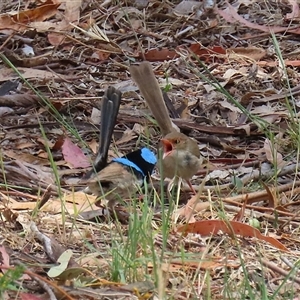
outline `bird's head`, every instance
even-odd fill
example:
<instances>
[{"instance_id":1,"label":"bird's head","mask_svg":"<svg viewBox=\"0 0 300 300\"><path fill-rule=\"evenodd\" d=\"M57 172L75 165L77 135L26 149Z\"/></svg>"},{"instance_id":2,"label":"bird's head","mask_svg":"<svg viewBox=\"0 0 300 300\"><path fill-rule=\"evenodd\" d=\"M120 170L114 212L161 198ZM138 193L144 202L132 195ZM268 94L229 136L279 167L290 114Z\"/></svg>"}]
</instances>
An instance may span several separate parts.
<instances>
[{"instance_id":1,"label":"bird's head","mask_svg":"<svg viewBox=\"0 0 300 300\"><path fill-rule=\"evenodd\" d=\"M163 158L164 158L170 154L171 154L173 150L187 150L188 146L188 137L185 135L179 132L172 132L168 134L167 134L161 141L163 145Z\"/></svg>"}]
</instances>

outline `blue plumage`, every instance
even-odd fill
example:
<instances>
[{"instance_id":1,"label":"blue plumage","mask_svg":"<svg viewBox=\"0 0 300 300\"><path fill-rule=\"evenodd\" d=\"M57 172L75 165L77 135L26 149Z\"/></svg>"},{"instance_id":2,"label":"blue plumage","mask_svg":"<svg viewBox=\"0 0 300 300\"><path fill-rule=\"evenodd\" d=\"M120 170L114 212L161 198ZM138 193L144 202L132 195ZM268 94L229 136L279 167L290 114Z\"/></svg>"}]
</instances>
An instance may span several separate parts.
<instances>
[{"instance_id":1,"label":"blue plumage","mask_svg":"<svg viewBox=\"0 0 300 300\"><path fill-rule=\"evenodd\" d=\"M157 159L155 155L152 151L147 148L146 149L145 147L141 149L141 155L144 160L151 164L155 165L157 163Z\"/></svg>"},{"instance_id":2,"label":"blue plumage","mask_svg":"<svg viewBox=\"0 0 300 300\"><path fill-rule=\"evenodd\" d=\"M136 172L136 171L140 173L143 177L147 177L152 174L155 165L157 161L157 159L155 155L152 151L147 148L142 148L127 154L120 158L118 158L112 159L112 162L116 162L121 164L132 169Z\"/></svg>"},{"instance_id":3,"label":"blue plumage","mask_svg":"<svg viewBox=\"0 0 300 300\"><path fill-rule=\"evenodd\" d=\"M146 175L143 172L136 164L124 157L120 157L122 158L118 158L112 159L112 162L116 162L134 169L139 172L144 176Z\"/></svg>"}]
</instances>

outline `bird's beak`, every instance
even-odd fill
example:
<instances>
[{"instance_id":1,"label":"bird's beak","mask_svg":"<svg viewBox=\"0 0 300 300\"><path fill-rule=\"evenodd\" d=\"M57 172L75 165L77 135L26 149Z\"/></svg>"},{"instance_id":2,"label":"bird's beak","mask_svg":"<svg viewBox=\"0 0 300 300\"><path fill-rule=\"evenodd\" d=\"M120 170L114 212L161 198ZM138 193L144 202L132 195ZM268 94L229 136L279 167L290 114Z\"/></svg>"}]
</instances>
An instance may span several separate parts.
<instances>
[{"instance_id":1,"label":"bird's beak","mask_svg":"<svg viewBox=\"0 0 300 300\"><path fill-rule=\"evenodd\" d=\"M163 145L163 159L170 154L173 150L173 146L171 142L169 140L165 139L161 139L161 141Z\"/></svg>"}]
</instances>

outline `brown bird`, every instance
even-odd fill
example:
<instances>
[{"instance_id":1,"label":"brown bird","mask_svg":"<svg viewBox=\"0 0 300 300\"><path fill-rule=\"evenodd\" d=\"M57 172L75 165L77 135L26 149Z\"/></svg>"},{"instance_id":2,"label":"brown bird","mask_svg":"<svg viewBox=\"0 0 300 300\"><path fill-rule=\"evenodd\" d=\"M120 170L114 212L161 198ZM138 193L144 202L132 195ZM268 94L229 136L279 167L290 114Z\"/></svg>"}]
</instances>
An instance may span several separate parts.
<instances>
[{"instance_id":1,"label":"brown bird","mask_svg":"<svg viewBox=\"0 0 300 300\"><path fill-rule=\"evenodd\" d=\"M143 96L158 124L164 137L161 141L163 146L162 165L161 173L163 178L168 178L172 179L176 176L186 180L192 191L196 193L190 182L191 177L196 174L202 163L202 159L200 156L200 152L196 141L182 133L178 132L176 127L170 119L162 94L150 63L145 61L137 65L132 65L130 68L130 72L132 77L137 84Z\"/></svg>"},{"instance_id":2,"label":"brown bird","mask_svg":"<svg viewBox=\"0 0 300 300\"><path fill-rule=\"evenodd\" d=\"M163 168L162 172L164 178L173 178L177 176L187 181L188 185L194 193L196 193L189 180L191 178L195 175L200 168L202 163L202 159L200 155L200 151L196 141L179 132L171 132L164 137L161 141L163 145Z\"/></svg>"}]
</instances>

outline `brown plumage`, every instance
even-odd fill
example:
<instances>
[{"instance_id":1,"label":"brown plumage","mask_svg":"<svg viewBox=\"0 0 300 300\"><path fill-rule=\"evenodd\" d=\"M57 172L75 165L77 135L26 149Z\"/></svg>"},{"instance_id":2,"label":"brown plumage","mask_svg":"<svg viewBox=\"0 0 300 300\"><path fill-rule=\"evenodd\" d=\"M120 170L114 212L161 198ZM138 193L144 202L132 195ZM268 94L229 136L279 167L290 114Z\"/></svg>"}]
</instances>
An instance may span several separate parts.
<instances>
[{"instance_id":1,"label":"brown plumage","mask_svg":"<svg viewBox=\"0 0 300 300\"><path fill-rule=\"evenodd\" d=\"M103 169L96 174L94 173L92 177L86 181L89 191L96 195L104 197L109 200L109 205L112 205L120 200L129 199L143 187L145 182L148 182L157 160L155 154L149 149L144 147L131 152L119 158L115 158Z\"/></svg>"},{"instance_id":2,"label":"brown plumage","mask_svg":"<svg viewBox=\"0 0 300 300\"><path fill-rule=\"evenodd\" d=\"M161 141L163 145L162 173L164 179L165 177L172 179L177 176L187 181L188 184L193 192L196 193L190 182L190 180L197 172L200 168L202 163L202 158L201 158L199 149L196 141L179 132L171 132L164 137Z\"/></svg>"},{"instance_id":3,"label":"brown plumage","mask_svg":"<svg viewBox=\"0 0 300 300\"><path fill-rule=\"evenodd\" d=\"M130 72L132 77L137 84L144 98L157 122L164 137L161 141L163 146L162 167L161 174L163 178L173 178L177 176L187 181L192 191L195 192L189 180L195 175L201 166L202 162L202 158L196 141L193 139L178 131L169 116L162 94L150 63L145 61L137 65L132 65L130 68Z\"/></svg>"},{"instance_id":4,"label":"brown plumage","mask_svg":"<svg viewBox=\"0 0 300 300\"><path fill-rule=\"evenodd\" d=\"M137 190L140 183L134 173L130 171L122 165L116 162L112 162L105 168L100 171L87 181L87 185L90 191L94 194L100 196L104 196L106 199L114 202L119 200L130 199Z\"/></svg>"},{"instance_id":5,"label":"brown plumage","mask_svg":"<svg viewBox=\"0 0 300 300\"><path fill-rule=\"evenodd\" d=\"M149 62L144 61L138 65L134 65L130 66L130 73L132 77L138 86L142 95L150 109L160 128L162 135L164 136L174 130L176 131L177 129L176 125L173 124L169 116L163 97L161 90L157 81L154 74L152 67Z\"/></svg>"},{"instance_id":6,"label":"brown plumage","mask_svg":"<svg viewBox=\"0 0 300 300\"><path fill-rule=\"evenodd\" d=\"M181 133L177 132L172 132L164 137L161 141L163 145L163 173L164 177L172 178L175 176L181 177L182 179L189 180L199 169L201 167L200 152L196 141L189 138L185 135Z\"/></svg>"}]
</instances>

